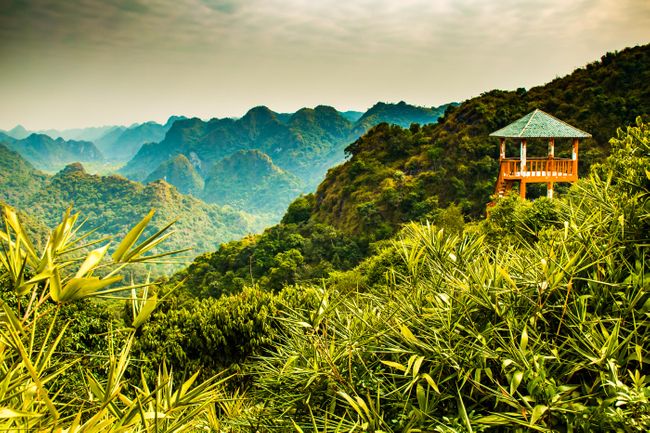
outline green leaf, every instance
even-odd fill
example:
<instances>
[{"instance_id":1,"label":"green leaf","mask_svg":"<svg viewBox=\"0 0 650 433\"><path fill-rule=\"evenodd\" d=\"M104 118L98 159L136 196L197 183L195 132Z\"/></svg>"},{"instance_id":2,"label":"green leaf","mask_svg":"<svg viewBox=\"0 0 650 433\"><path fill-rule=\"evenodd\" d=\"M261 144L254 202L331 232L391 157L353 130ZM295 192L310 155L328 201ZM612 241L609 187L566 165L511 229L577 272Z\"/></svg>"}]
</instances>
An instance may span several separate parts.
<instances>
[{"instance_id":1,"label":"green leaf","mask_svg":"<svg viewBox=\"0 0 650 433\"><path fill-rule=\"evenodd\" d=\"M21 411L6 407L0 407L0 419L16 418L23 417L38 417L42 416L41 414L32 412Z\"/></svg>"},{"instance_id":2,"label":"green leaf","mask_svg":"<svg viewBox=\"0 0 650 433\"><path fill-rule=\"evenodd\" d=\"M351 398L348 394L342 391L338 391L338 394L345 399L348 403L357 413L360 417L364 418L364 413L359 406L355 400Z\"/></svg>"},{"instance_id":3,"label":"green leaf","mask_svg":"<svg viewBox=\"0 0 650 433\"><path fill-rule=\"evenodd\" d=\"M83 263L80 267L75 277L80 278L85 276L91 271L99 264L106 253L110 243L102 247L96 249L90 252L87 256Z\"/></svg>"},{"instance_id":4,"label":"green leaf","mask_svg":"<svg viewBox=\"0 0 650 433\"><path fill-rule=\"evenodd\" d=\"M529 337L527 331L527 326L524 326L520 341L520 350L525 353L529 339Z\"/></svg>"},{"instance_id":5,"label":"green leaf","mask_svg":"<svg viewBox=\"0 0 650 433\"><path fill-rule=\"evenodd\" d=\"M391 361L387 361L381 360L380 362L388 366L396 369L401 371L405 371L407 370L405 366L396 362Z\"/></svg>"},{"instance_id":6,"label":"green leaf","mask_svg":"<svg viewBox=\"0 0 650 433\"><path fill-rule=\"evenodd\" d=\"M512 377L510 384L510 395L514 395L514 394L521 382L523 378L524 373L521 371L515 371L515 372Z\"/></svg>"},{"instance_id":7,"label":"green leaf","mask_svg":"<svg viewBox=\"0 0 650 433\"><path fill-rule=\"evenodd\" d=\"M136 329L140 328L148 319L151 315L157 304L157 295L153 295L153 296L147 299L146 300L140 309L136 317L132 323L132 327Z\"/></svg>"},{"instance_id":8,"label":"green leaf","mask_svg":"<svg viewBox=\"0 0 650 433\"><path fill-rule=\"evenodd\" d=\"M425 357L423 356L419 356L415 361L412 368L412 374L413 378L417 377L421 366L423 361Z\"/></svg>"},{"instance_id":9,"label":"green leaf","mask_svg":"<svg viewBox=\"0 0 650 433\"><path fill-rule=\"evenodd\" d=\"M120 243L111 257L117 262L121 262L127 253L133 246L137 241L151 220L155 212L156 211L152 209L138 224L131 229Z\"/></svg>"},{"instance_id":10,"label":"green leaf","mask_svg":"<svg viewBox=\"0 0 650 433\"><path fill-rule=\"evenodd\" d=\"M440 391L436 383L428 373L425 373L421 375L427 382L432 389L437 393L440 394Z\"/></svg>"},{"instance_id":11,"label":"green leaf","mask_svg":"<svg viewBox=\"0 0 650 433\"><path fill-rule=\"evenodd\" d=\"M405 338L408 341L412 343L417 344L418 340L406 325L400 325L400 329L401 333Z\"/></svg>"},{"instance_id":12,"label":"green leaf","mask_svg":"<svg viewBox=\"0 0 650 433\"><path fill-rule=\"evenodd\" d=\"M57 297L52 296L53 301L63 303L75 301L85 297L91 296L98 293L102 289L122 279L122 275L118 275L109 278L101 279L97 277L73 278L69 281L59 293Z\"/></svg>"},{"instance_id":13,"label":"green leaf","mask_svg":"<svg viewBox=\"0 0 650 433\"><path fill-rule=\"evenodd\" d=\"M533 409L530 425L534 425L540 418L548 409L548 407L544 405L536 405Z\"/></svg>"}]
</instances>

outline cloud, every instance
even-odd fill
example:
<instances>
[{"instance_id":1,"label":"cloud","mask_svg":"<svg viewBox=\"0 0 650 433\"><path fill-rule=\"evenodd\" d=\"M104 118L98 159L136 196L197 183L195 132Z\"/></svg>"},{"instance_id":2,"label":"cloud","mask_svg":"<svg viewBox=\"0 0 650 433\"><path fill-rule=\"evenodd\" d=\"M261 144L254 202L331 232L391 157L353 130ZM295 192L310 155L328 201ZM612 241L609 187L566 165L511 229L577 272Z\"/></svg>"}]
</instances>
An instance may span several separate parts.
<instances>
[{"instance_id":1,"label":"cloud","mask_svg":"<svg viewBox=\"0 0 650 433\"><path fill-rule=\"evenodd\" d=\"M238 8L238 3L234 0L201 0L201 2L207 7L213 10L221 13L230 14L234 13Z\"/></svg>"},{"instance_id":2,"label":"cloud","mask_svg":"<svg viewBox=\"0 0 650 433\"><path fill-rule=\"evenodd\" d=\"M650 41L650 1L641 0L292 0L0 0L0 54L3 59L3 78L0 83L5 109L0 112L0 120L12 118L23 121L28 112L67 115L56 104L100 107L107 113L112 106L120 113L144 113L168 105L166 115L186 107L186 114L202 114L188 110L202 108L212 116L217 105L225 107L221 115L239 114L252 104L278 104L278 109L290 109L289 104L327 103L359 108L381 99L439 102L461 99L494 87L520 87L543 82L601 56L604 52Z\"/></svg>"},{"instance_id":3,"label":"cloud","mask_svg":"<svg viewBox=\"0 0 650 433\"><path fill-rule=\"evenodd\" d=\"M617 4L608 0L582 0L570 2L563 0L502 0L498 1L478 0L358 0L343 2L336 0L186 0L182 1L144 0L42 0L38 1L10 1L2 8L0 16L0 32L3 48L9 45L24 48L50 48L58 45L105 49L111 46L123 50L157 50L161 48L192 51L209 47L218 48L226 46L236 49L272 48L280 53L308 49L316 54L339 53L354 56L398 51L415 53L422 50L448 50L451 46L465 47L480 44L488 48L502 47L504 43L522 44L532 39L552 41L588 29L593 32L600 26L607 28L607 21L617 17L628 20L633 27L650 14L650 2L631 0ZM636 16L629 16L626 10L636 10Z\"/></svg>"}]
</instances>

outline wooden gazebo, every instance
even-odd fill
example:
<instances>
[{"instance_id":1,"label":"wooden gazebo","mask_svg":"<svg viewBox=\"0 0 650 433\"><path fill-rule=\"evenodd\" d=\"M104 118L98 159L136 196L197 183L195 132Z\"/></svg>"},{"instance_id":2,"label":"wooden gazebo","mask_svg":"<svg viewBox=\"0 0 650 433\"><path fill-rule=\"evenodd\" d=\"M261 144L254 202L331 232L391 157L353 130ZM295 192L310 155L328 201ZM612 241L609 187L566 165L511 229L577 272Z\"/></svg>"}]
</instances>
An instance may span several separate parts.
<instances>
[{"instance_id":1,"label":"wooden gazebo","mask_svg":"<svg viewBox=\"0 0 650 433\"><path fill-rule=\"evenodd\" d=\"M547 197L553 198L553 183L558 182L575 182L578 178L578 147L580 138L590 138L591 135L564 122L541 110L537 109L532 112L501 129L489 135L500 139L500 169L495 194L500 197L504 196L512 188L515 183L519 182L520 197L526 198L526 183L547 183ZM544 157L527 158L526 150L527 146L527 139L548 139L548 155ZM555 138L572 139L572 158L555 158ZM514 139L520 142L520 158L506 158L506 139Z\"/></svg>"}]
</instances>

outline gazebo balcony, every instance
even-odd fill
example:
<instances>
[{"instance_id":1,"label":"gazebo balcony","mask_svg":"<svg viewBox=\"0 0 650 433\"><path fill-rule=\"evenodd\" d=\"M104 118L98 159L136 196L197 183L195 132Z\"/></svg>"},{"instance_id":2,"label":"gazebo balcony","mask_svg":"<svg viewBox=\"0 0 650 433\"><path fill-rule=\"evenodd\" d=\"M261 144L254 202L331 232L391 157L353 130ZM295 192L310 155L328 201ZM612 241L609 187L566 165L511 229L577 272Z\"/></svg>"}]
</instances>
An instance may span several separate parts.
<instances>
[{"instance_id":1,"label":"gazebo balcony","mask_svg":"<svg viewBox=\"0 0 650 433\"><path fill-rule=\"evenodd\" d=\"M520 158L506 158L501 160L500 177L504 180L524 180L528 183L567 182L572 182L578 180L577 169L577 161L569 158L527 158L523 168Z\"/></svg>"},{"instance_id":2,"label":"gazebo balcony","mask_svg":"<svg viewBox=\"0 0 650 433\"><path fill-rule=\"evenodd\" d=\"M489 135L500 139L499 152L500 168L495 193L498 197L502 197L510 191L514 184L518 183L520 196L526 199L526 183L547 183L547 197L553 198L553 183L558 182L574 182L578 180L578 147L580 138L590 138L590 134L580 130L536 108L533 112ZM548 156L541 158L527 158L527 139L548 139ZM555 138L572 139L571 159L555 158ZM513 139L520 142L520 158L506 158L506 139Z\"/></svg>"}]
</instances>

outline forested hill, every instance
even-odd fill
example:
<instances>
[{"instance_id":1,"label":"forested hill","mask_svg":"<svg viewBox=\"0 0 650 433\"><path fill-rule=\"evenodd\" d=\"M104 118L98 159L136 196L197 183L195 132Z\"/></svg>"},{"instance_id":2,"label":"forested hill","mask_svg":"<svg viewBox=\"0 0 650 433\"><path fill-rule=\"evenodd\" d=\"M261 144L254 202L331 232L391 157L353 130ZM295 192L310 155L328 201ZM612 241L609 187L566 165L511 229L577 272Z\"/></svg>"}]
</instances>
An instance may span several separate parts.
<instances>
[{"instance_id":1,"label":"forested hill","mask_svg":"<svg viewBox=\"0 0 650 433\"><path fill-rule=\"evenodd\" d=\"M608 151L608 141L619 125L633 124L635 116L650 114L650 44L606 54L602 59L550 83L527 90L506 91L494 90L449 109L437 123L419 128L404 129L384 124L376 127L345 150L352 156L346 163L331 170L317 192L313 220L331 225L345 232L375 238L389 236L403 222L430 217L451 203L458 203L466 214L475 219L482 215L493 191L498 170L498 139L489 137L491 133L533 110L539 108L592 134L594 138L582 142L580 150L580 173L587 173L589 166L603 160ZM569 151L568 145L560 143L557 148L560 155Z\"/></svg>"},{"instance_id":2,"label":"forested hill","mask_svg":"<svg viewBox=\"0 0 650 433\"><path fill-rule=\"evenodd\" d=\"M259 229L252 217L242 212L205 203L192 197L179 193L175 187L163 181L157 181L145 186L120 176L100 176L87 174L80 163L69 165L52 177L38 171L15 152L0 144L0 202L8 203L40 222L50 224L59 220L62 213L70 204L74 204L74 209L90 219L84 229L98 229L97 236L122 235L152 209L157 210L149 231L157 230L173 220L179 220L175 227L176 231L167 247L171 249L192 248L191 255L216 249L220 243L244 236Z\"/></svg>"},{"instance_id":3,"label":"forested hill","mask_svg":"<svg viewBox=\"0 0 650 433\"><path fill-rule=\"evenodd\" d=\"M33 133L22 139L15 139L5 134L0 133L0 142L17 152L32 164L40 169L50 171L56 171L73 162L99 162L103 161L104 157L100 150L91 142L87 141L67 140L60 138L54 139L49 136L42 134Z\"/></svg>"}]
</instances>

